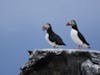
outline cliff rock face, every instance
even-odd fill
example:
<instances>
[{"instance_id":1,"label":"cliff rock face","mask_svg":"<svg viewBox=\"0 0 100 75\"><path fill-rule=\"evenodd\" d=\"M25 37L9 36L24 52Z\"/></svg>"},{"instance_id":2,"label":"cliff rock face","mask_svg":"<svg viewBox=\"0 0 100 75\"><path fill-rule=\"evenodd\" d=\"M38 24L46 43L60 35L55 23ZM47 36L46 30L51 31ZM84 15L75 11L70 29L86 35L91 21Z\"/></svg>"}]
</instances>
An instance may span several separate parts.
<instances>
[{"instance_id":1,"label":"cliff rock face","mask_svg":"<svg viewBox=\"0 0 100 75\"><path fill-rule=\"evenodd\" d=\"M63 49L39 49L41 50L36 49L38 50L29 51L29 60L20 68L20 72L19 75L100 75L100 52L94 51L79 50Z\"/></svg>"}]
</instances>

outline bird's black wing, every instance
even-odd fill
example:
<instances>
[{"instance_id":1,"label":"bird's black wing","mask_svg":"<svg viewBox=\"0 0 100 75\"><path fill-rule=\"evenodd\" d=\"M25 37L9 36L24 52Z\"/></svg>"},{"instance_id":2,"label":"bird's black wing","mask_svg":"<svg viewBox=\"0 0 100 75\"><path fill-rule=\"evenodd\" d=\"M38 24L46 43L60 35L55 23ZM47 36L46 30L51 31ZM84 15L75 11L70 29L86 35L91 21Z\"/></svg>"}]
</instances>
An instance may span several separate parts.
<instances>
[{"instance_id":1,"label":"bird's black wing","mask_svg":"<svg viewBox=\"0 0 100 75\"><path fill-rule=\"evenodd\" d=\"M85 39L83 35L79 32L78 31L78 35L79 37L81 41L82 39L83 43L84 43L88 45L90 44L85 40Z\"/></svg>"},{"instance_id":2,"label":"bird's black wing","mask_svg":"<svg viewBox=\"0 0 100 75\"><path fill-rule=\"evenodd\" d=\"M56 43L57 44L61 45L65 45L65 44L62 40L60 36L54 33L48 38L51 40L51 41Z\"/></svg>"}]
</instances>

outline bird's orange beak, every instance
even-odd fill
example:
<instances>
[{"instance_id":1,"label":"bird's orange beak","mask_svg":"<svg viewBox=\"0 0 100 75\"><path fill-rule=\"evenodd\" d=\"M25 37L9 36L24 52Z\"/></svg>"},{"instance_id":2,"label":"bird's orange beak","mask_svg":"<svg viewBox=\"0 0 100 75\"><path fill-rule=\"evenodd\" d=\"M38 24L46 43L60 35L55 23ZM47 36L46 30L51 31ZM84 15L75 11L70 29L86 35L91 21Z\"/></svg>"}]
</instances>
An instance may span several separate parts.
<instances>
[{"instance_id":1,"label":"bird's orange beak","mask_svg":"<svg viewBox=\"0 0 100 75\"><path fill-rule=\"evenodd\" d=\"M43 32L45 29L45 27L43 25L42 28Z\"/></svg>"},{"instance_id":2,"label":"bird's orange beak","mask_svg":"<svg viewBox=\"0 0 100 75\"><path fill-rule=\"evenodd\" d=\"M42 27L43 32L44 31L47 29L44 24Z\"/></svg>"},{"instance_id":3,"label":"bird's orange beak","mask_svg":"<svg viewBox=\"0 0 100 75\"><path fill-rule=\"evenodd\" d=\"M68 22L67 21L66 26L70 26L70 23Z\"/></svg>"}]
</instances>

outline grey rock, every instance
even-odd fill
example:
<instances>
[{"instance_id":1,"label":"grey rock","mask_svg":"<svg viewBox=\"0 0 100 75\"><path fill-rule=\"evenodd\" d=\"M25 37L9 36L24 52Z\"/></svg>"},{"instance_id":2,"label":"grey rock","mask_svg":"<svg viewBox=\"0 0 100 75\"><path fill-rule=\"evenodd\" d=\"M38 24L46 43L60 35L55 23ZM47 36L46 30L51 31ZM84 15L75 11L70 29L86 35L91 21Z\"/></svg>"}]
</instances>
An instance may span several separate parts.
<instances>
[{"instance_id":1,"label":"grey rock","mask_svg":"<svg viewBox=\"0 0 100 75\"><path fill-rule=\"evenodd\" d=\"M20 71L19 75L100 75L100 52L98 51L89 51L83 50L77 51L79 50L63 49L36 49L38 50L33 50L31 54L30 52L29 59L20 69Z\"/></svg>"}]
</instances>

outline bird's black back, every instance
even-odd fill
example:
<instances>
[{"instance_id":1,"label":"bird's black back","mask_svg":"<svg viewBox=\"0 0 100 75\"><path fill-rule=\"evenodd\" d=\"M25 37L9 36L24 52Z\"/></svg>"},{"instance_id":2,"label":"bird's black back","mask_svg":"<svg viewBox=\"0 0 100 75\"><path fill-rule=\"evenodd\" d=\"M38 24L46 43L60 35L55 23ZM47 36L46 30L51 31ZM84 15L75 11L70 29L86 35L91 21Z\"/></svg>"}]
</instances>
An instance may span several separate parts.
<instances>
[{"instance_id":1,"label":"bird's black back","mask_svg":"<svg viewBox=\"0 0 100 75\"><path fill-rule=\"evenodd\" d=\"M88 45L90 44L85 40L85 39L83 35L82 35L78 29L77 25L73 25L75 26L72 26L72 28L78 31L78 35L80 39L81 41L82 39L82 42Z\"/></svg>"},{"instance_id":2,"label":"bird's black back","mask_svg":"<svg viewBox=\"0 0 100 75\"><path fill-rule=\"evenodd\" d=\"M60 36L53 32L51 28L47 30L47 32L49 35L49 37L50 41L54 42L59 45L65 45L65 44L62 40Z\"/></svg>"},{"instance_id":3,"label":"bird's black back","mask_svg":"<svg viewBox=\"0 0 100 75\"><path fill-rule=\"evenodd\" d=\"M79 38L82 40L83 44L84 43L88 45L90 44L85 40L85 39L83 35L79 32L78 33Z\"/></svg>"}]
</instances>

